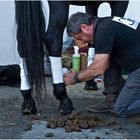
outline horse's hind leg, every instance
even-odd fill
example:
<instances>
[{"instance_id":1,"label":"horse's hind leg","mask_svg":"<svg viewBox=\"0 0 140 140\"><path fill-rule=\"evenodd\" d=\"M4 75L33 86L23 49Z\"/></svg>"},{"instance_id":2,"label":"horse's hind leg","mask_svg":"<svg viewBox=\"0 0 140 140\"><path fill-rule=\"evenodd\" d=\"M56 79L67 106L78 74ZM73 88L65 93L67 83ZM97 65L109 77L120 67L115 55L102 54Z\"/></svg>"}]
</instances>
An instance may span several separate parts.
<instances>
[{"instance_id":1,"label":"horse's hind leg","mask_svg":"<svg viewBox=\"0 0 140 140\"><path fill-rule=\"evenodd\" d=\"M21 84L21 88L20 86L21 93L24 99L22 105L22 113L25 114L37 114L37 110L36 107L35 102L31 94L31 89L30 84L28 79L28 75L26 67L25 59L24 58L20 58L21 62L20 63L20 70Z\"/></svg>"},{"instance_id":2,"label":"horse's hind leg","mask_svg":"<svg viewBox=\"0 0 140 140\"><path fill-rule=\"evenodd\" d=\"M60 102L59 111L64 114L66 114L71 113L74 109L72 102L68 96L66 92L66 88L63 79L62 67L61 60L61 54L63 39L63 32L67 21L68 15L68 10L69 6L67 2L59 1L49 1L50 11L50 15L49 26L46 35L46 45L48 49L49 53L50 63L51 61L51 66L53 81L53 93L57 100L58 99Z\"/></svg>"},{"instance_id":3,"label":"horse's hind leg","mask_svg":"<svg viewBox=\"0 0 140 140\"><path fill-rule=\"evenodd\" d=\"M113 16L118 16L123 17L127 9L129 1L109 1L112 13L111 11L111 15Z\"/></svg>"},{"instance_id":4,"label":"horse's hind leg","mask_svg":"<svg viewBox=\"0 0 140 140\"><path fill-rule=\"evenodd\" d=\"M45 82L43 77L44 75L44 58L43 60L44 52L44 42L45 26L44 15L42 10L41 1L23 1L25 2L19 1L15 1L15 14L17 26L17 41L18 51L21 58L20 69L21 67L21 92L24 98L24 101L22 105L22 110L23 114L36 114L37 112L35 102L31 94L32 90L32 86L34 86L34 89L37 97L39 98L41 93L45 90Z\"/></svg>"},{"instance_id":5,"label":"horse's hind leg","mask_svg":"<svg viewBox=\"0 0 140 140\"><path fill-rule=\"evenodd\" d=\"M21 109L23 114L37 114L37 110L36 107L35 102L31 94L31 86L28 78L28 74L25 60L24 50L23 48L24 46L20 45L24 43L19 43L20 40L22 36L20 33L20 29L18 27L17 29L17 39L18 45L17 49L20 57L20 73L21 83L20 90L23 97L22 109L21 107Z\"/></svg>"}]
</instances>

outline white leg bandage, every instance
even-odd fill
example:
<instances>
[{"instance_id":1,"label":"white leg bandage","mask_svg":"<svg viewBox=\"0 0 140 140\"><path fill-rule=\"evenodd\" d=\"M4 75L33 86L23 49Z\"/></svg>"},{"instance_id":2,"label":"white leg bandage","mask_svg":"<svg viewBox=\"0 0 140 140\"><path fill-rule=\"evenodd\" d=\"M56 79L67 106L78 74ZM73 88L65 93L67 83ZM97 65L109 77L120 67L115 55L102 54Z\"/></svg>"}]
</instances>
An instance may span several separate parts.
<instances>
[{"instance_id":1,"label":"white leg bandage","mask_svg":"<svg viewBox=\"0 0 140 140\"><path fill-rule=\"evenodd\" d=\"M88 53L88 65L87 66L91 65L93 63L95 55L95 48L89 48ZM94 81L97 82L102 82L102 76L99 76L95 78Z\"/></svg>"},{"instance_id":2,"label":"white leg bandage","mask_svg":"<svg viewBox=\"0 0 140 140\"><path fill-rule=\"evenodd\" d=\"M53 79L53 83L55 84L62 83L64 82L63 79L62 65L61 61L61 57L51 57L50 55L49 59L50 57L51 67Z\"/></svg>"},{"instance_id":3,"label":"white leg bandage","mask_svg":"<svg viewBox=\"0 0 140 140\"><path fill-rule=\"evenodd\" d=\"M88 62L87 67L92 64L94 59L95 53L95 48L89 48L88 53L88 61L87 59Z\"/></svg>"},{"instance_id":4,"label":"white leg bandage","mask_svg":"<svg viewBox=\"0 0 140 140\"><path fill-rule=\"evenodd\" d=\"M20 73L21 81L21 85L20 89L23 90L27 90L31 88L28 78L27 67L26 69L25 59L24 58L20 58Z\"/></svg>"}]
</instances>

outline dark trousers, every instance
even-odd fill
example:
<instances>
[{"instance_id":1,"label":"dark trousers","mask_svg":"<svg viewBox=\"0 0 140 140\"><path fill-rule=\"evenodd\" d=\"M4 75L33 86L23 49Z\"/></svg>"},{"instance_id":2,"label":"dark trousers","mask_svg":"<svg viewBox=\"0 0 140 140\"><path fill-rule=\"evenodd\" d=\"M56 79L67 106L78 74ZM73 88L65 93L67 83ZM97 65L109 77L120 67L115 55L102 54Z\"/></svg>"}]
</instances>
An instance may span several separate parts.
<instances>
[{"instance_id":1,"label":"dark trousers","mask_svg":"<svg viewBox=\"0 0 140 140\"><path fill-rule=\"evenodd\" d=\"M115 104L114 109L117 115L121 117L128 117L134 115L138 115L136 114L140 115L140 68L138 69L137 69L129 74L127 79L119 95Z\"/></svg>"},{"instance_id":2,"label":"dark trousers","mask_svg":"<svg viewBox=\"0 0 140 140\"><path fill-rule=\"evenodd\" d=\"M104 89L103 93L106 95L107 94L119 94L125 82L124 78L122 76L122 70L121 68L115 60L112 60L111 63L111 65L109 69L107 70L106 71L104 75Z\"/></svg>"},{"instance_id":3,"label":"dark trousers","mask_svg":"<svg viewBox=\"0 0 140 140\"><path fill-rule=\"evenodd\" d=\"M122 71L120 67L117 63L116 61L113 61L112 60L110 69L107 70L104 75L104 86L105 88L103 92L105 95L108 94L118 94L118 97L115 104L114 109L115 112L118 116L123 117L128 117L134 115L140 114L140 68L138 69L137 69L129 74L127 80L125 81L122 76Z\"/></svg>"}]
</instances>

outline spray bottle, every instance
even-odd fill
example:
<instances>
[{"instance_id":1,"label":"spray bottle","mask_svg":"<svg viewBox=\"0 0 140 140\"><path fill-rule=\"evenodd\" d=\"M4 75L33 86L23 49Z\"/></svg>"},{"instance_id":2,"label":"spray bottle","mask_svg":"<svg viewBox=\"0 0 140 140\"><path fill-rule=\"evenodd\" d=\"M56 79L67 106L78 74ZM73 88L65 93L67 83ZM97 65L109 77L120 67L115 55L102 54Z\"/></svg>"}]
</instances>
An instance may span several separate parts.
<instances>
[{"instance_id":1,"label":"spray bottle","mask_svg":"<svg viewBox=\"0 0 140 140\"><path fill-rule=\"evenodd\" d=\"M80 70L80 60L79 47L78 46L74 46L74 53L72 57L72 67L75 71L79 72Z\"/></svg>"}]
</instances>

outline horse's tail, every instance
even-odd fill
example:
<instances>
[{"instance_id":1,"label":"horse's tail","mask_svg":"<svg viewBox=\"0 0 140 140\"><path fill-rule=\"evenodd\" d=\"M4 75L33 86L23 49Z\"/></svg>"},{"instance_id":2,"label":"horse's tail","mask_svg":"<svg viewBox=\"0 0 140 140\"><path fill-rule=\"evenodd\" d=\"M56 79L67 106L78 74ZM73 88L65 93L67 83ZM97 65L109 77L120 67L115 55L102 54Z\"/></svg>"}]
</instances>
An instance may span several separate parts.
<instances>
[{"instance_id":1,"label":"horse's tail","mask_svg":"<svg viewBox=\"0 0 140 140\"><path fill-rule=\"evenodd\" d=\"M18 51L20 55L20 57L25 57L25 61L27 65L27 69L29 76L29 80L32 86L34 86L35 92L38 98L43 92L44 91L46 91L45 85L44 70L44 53L45 45L44 47L45 28L45 20L42 8L41 1L15 1L15 10L17 26L17 35Z\"/></svg>"}]
</instances>

